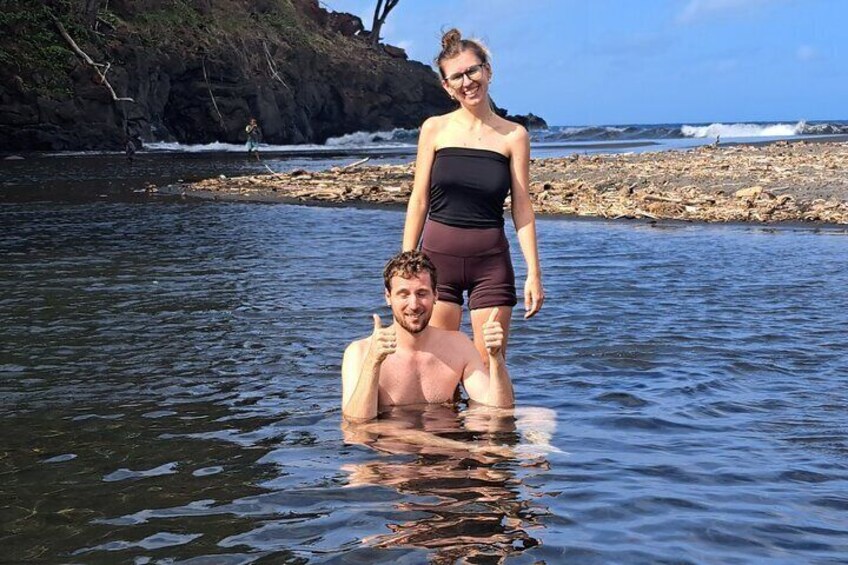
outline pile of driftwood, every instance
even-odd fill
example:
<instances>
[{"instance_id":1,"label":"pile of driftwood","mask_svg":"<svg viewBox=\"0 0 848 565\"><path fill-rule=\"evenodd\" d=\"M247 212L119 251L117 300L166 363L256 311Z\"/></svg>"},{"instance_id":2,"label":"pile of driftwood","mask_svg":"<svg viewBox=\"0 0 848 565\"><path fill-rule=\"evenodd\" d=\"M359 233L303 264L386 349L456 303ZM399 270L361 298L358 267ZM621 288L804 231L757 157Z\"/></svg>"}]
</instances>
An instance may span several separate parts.
<instances>
[{"instance_id":1,"label":"pile of driftwood","mask_svg":"<svg viewBox=\"0 0 848 565\"><path fill-rule=\"evenodd\" d=\"M779 143L760 146L703 147L695 150L612 155L597 155L535 160L531 163L531 194L537 212L541 214L588 216L608 218L640 218L722 222L750 221L761 222L800 221L848 225L848 143ZM240 200L345 203L405 204L411 191L414 169L413 164L394 166L362 166L340 167L320 172L294 171L290 173L213 179L176 187L182 194L210 198Z\"/></svg>"}]
</instances>

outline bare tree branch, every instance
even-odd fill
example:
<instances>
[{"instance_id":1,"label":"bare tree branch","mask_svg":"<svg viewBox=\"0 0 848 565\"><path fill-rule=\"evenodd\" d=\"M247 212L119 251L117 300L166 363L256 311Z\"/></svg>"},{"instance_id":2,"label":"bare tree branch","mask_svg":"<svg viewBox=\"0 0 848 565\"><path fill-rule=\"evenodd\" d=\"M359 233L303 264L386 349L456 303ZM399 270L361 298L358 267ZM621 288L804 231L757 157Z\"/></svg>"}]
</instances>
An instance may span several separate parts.
<instances>
[{"instance_id":1,"label":"bare tree branch","mask_svg":"<svg viewBox=\"0 0 848 565\"><path fill-rule=\"evenodd\" d=\"M390 12L394 9L399 2L399 0L384 0L377 0L374 13L370 38L372 46L376 46L379 42L380 38L380 32L383 25Z\"/></svg>"},{"instance_id":2,"label":"bare tree branch","mask_svg":"<svg viewBox=\"0 0 848 565\"><path fill-rule=\"evenodd\" d=\"M125 97L118 97L114 89L107 79L106 76L111 64L95 63L75 42L68 33L60 21L54 16L52 16L58 30L74 52L96 71L101 81L108 89L114 101L125 101L134 102L133 98ZM105 67L105 71L100 69Z\"/></svg>"},{"instance_id":3,"label":"bare tree branch","mask_svg":"<svg viewBox=\"0 0 848 565\"><path fill-rule=\"evenodd\" d=\"M219 123L224 130L225 128L225 123L217 104L216 100L212 91L205 65L205 56L201 60L202 64L202 68L204 79L206 83L209 94L214 108L219 119Z\"/></svg>"},{"instance_id":4,"label":"bare tree branch","mask_svg":"<svg viewBox=\"0 0 848 565\"><path fill-rule=\"evenodd\" d=\"M272 77L281 83L286 89L290 90L290 89L286 82L282 78L279 73L274 63L268 47L267 42L263 41L263 46L266 60Z\"/></svg>"}]
</instances>

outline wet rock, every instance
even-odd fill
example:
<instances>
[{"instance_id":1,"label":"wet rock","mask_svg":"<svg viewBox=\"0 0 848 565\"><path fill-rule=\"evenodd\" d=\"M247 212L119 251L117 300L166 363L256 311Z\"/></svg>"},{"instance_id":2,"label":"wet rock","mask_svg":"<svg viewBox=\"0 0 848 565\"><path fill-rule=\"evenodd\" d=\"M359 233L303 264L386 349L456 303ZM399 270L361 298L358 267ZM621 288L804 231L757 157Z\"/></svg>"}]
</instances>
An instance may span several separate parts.
<instances>
[{"instance_id":1,"label":"wet rock","mask_svg":"<svg viewBox=\"0 0 848 565\"><path fill-rule=\"evenodd\" d=\"M761 186L754 186L747 188L738 190L734 194L735 197L741 199L754 200L759 197L763 190Z\"/></svg>"},{"instance_id":2,"label":"wet rock","mask_svg":"<svg viewBox=\"0 0 848 565\"><path fill-rule=\"evenodd\" d=\"M590 156L583 158L536 159L531 164L530 194L537 212L543 214L628 218L665 219L710 222L775 222L800 221L848 224L848 177L841 173L848 168L848 143L793 144L723 147L692 151ZM227 179L212 179L182 186L188 194L213 192L224 198L247 200L295 199L304 201L365 202L392 205L405 205L411 192L414 173L413 164L390 166L358 166L311 173L304 171Z\"/></svg>"}]
</instances>

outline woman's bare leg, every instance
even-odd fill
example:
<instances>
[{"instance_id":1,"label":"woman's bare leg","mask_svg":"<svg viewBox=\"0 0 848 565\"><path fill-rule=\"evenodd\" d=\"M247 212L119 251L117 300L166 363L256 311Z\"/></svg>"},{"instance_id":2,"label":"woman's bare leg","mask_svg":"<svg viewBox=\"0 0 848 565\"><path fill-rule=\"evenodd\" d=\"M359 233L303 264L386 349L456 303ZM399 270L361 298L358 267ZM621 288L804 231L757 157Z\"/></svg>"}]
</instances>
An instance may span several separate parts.
<instances>
[{"instance_id":1,"label":"woman's bare leg","mask_svg":"<svg viewBox=\"0 0 848 565\"><path fill-rule=\"evenodd\" d=\"M442 301L437 301L435 304L433 314L430 321L430 325L438 328L455 331L459 331L462 317L462 306L454 303Z\"/></svg>"},{"instance_id":2,"label":"woman's bare leg","mask_svg":"<svg viewBox=\"0 0 848 565\"><path fill-rule=\"evenodd\" d=\"M434 309L433 315L431 318L430 325L443 329L455 331L459 331L462 317L462 306L454 303L437 300ZM460 386L458 385L454 393L454 403L461 400Z\"/></svg>"}]
</instances>

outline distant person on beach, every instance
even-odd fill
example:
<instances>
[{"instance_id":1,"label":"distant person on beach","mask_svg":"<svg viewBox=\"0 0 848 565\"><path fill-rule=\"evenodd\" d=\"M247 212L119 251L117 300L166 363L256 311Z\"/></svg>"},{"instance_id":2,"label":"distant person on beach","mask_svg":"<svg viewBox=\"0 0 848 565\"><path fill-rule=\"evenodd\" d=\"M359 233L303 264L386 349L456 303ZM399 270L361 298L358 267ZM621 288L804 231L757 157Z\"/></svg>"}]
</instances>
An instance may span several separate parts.
<instances>
[{"instance_id":1,"label":"distant person on beach","mask_svg":"<svg viewBox=\"0 0 848 565\"><path fill-rule=\"evenodd\" d=\"M475 346L484 362L488 361L482 328L495 308L504 330L504 348L507 342L512 309L517 303L514 273L504 227L503 208L506 197L511 195L513 220L528 272L524 288L525 319L534 316L542 307L544 296L538 255L534 213L529 195L529 135L524 127L500 117L494 112L488 91L493 76L489 53L479 41L462 38L458 30L452 29L442 36L442 49L436 60L445 90L460 106L449 114L428 118L420 129L413 190L408 205L402 245L404 251L418 249L420 239L422 250L431 258L439 273L438 300L434 308L432 325L446 330L459 330L462 317L463 293L467 293Z\"/></svg>"},{"instance_id":2,"label":"distant person on beach","mask_svg":"<svg viewBox=\"0 0 848 565\"><path fill-rule=\"evenodd\" d=\"M132 136L127 135L125 145L125 153L127 161L131 164L134 162L135 154L137 150L136 144Z\"/></svg>"},{"instance_id":3,"label":"distant person on beach","mask_svg":"<svg viewBox=\"0 0 848 565\"><path fill-rule=\"evenodd\" d=\"M488 369L470 339L459 331L451 331L429 325L437 297L437 271L427 256L419 251L407 251L397 255L388 262L383 272L386 302L391 307L394 323L384 328L378 314L373 316L374 324L371 336L351 343L345 350L342 366L342 412L347 421L358 422L372 420L389 407L448 403L453 401L457 387L461 383L472 401L495 407L509 408L514 405L513 387L503 357L504 331L500 319L503 314L496 308L491 309L488 318L481 325L481 334L488 360Z\"/></svg>"},{"instance_id":4,"label":"distant person on beach","mask_svg":"<svg viewBox=\"0 0 848 565\"><path fill-rule=\"evenodd\" d=\"M250 118L248 125L244 128L247 134L247 148L248 158L253 152L255 155L257 160L259 160L259 144L261 140L261 130L255 118Z\"/></svg>"}]
</instances>

